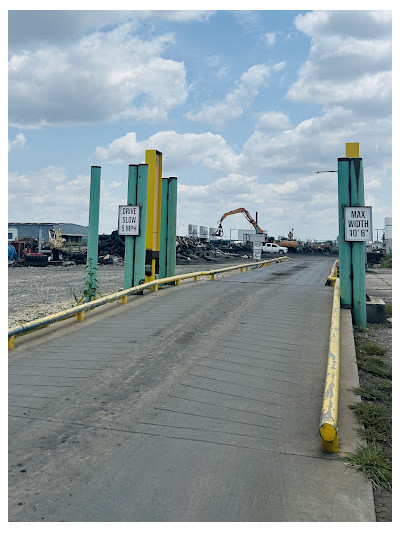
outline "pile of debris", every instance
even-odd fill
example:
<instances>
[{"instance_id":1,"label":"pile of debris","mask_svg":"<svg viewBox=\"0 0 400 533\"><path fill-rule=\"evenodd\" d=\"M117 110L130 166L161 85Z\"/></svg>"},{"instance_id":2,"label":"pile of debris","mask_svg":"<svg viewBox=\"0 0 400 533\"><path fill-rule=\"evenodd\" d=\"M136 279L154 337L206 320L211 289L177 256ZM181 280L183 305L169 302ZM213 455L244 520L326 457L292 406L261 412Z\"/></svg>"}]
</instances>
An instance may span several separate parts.
<instances>
[{"instance_id":1,"label":"pile of debris","mask_svg":"<svg viewBox=\"0 0 400 533\"><path fill-rule=\"evenodd\" d=\"M229 241L217 241L209 242L205 240L194 237L185 237L177 236L176 259L176 264L181 265L193 263L204 263L204 261L214 263L223 262L232 259L252 257L252 247L243 243L232 243Z\"/></svg>"},{"instance_id":2,"label":"pile of debris","mask_svg":"<svg viewBox=\"0 0 400 533\"><path fill-rule=\"evenodd\" d=\"M312 242L305 242L300 244L297 250L298 252L310 254L322 254L327 255L334 254L338 254L338 249L336 245L335 245L333 241L327 241L318 243Z\"/></svg>"},{"instance_id":3,"label":"pile of debris","mask_svg":"<svg viewBox=\"0 0 400 533\"><path fill-rule=\"evenodd\" d=\"M114 258L124 259L124 252L125 248L124 237L119 237L117 229L109 235L99 235L98 246L98 264L113 264ZM62 251L64 260L73 262L76 264L86 264L86 246L76 246L69 249L65 246Z\"/></svg>"},{"instance_id":4,"label":"pile of debris","mask_svg":"<svg viewBox=\"0 0 400 533\"><path fill-rule=\"evenodd\" d=\"M206 262L219 263L241 258L246 259L251 258L253 254L252 246L244 243L237 243L222 239L210 242L205 239L177 236L176 241L176 263L180 265L202 263ZM116 261L123 261L125 252L125 238L119 235L117 229L109 235L99 235L98 248L98 264L112 264ZM86 243L65 243L61 250L60 262L65 266L77 264L86 264L87 248ZM54 247L46 241L42 241L41 248L45 254L38 254L38 239L30 239L25 241L24 252L19 260L15 262L13 266L29 266L25 256L27 251L34 256L43 255L47 263L47 256L51 256L50 250Z\"/></svg>"}]
</instances>

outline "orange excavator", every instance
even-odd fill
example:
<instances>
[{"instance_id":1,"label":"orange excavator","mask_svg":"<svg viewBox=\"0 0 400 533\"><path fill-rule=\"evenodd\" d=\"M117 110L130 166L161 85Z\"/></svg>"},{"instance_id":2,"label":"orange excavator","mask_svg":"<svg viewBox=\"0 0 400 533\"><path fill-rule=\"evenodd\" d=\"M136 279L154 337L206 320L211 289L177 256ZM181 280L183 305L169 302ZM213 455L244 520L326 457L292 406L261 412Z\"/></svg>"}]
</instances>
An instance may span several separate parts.
<instances>
[{"instance_id":1,"label":"orange excavator","mask_svg":"<svg viewBox=\"0 0 400 533\"><path fill-rule=\"evenodd\" d=\"M290 232L288 234L288 238L284 239L281 239L279 245L287 247L289 252L296 252L297 246L298 248L298 243L296 239L294 239L293 228L292 228Z\"/></svg>"},{"instance_id":2,"label":"orange excavator","mask_svg":"<svg viewBox=\"0 0 400 533\"><path fill-rule=\"evenodd\" d=\"M266 233L261 229L257 223L246 209L241 207L234 210L224 213L218 223L218 227L216 231L211 235L221 237L223 236L223 231L222 222L227 216L239 213L243 213L245 217L253 226L256 231L260 234Z\"/></svg>"}]
</instances>

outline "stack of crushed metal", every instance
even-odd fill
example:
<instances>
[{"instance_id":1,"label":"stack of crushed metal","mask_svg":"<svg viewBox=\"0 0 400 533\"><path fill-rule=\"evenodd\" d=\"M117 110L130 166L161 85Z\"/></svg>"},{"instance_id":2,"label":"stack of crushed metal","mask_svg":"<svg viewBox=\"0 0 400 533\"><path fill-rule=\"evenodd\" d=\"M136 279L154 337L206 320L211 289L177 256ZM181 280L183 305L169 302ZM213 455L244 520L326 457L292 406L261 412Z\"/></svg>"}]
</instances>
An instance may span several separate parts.
<instances>
[{"instance_id":1,"label":"stack of crushed metal","mask_svg":"<svg viewBox=\"0 0 400 533\"><path fill-rule=\"evenodd\" d=\"M176 259L176 264L181 265L194 263L205 263L203 262L217 263L224 262L231 259L246 258L252 257L252 247L244 243L233 243L229 241L218 240L210 242L204 239L200 239L195 237L185 237L177 236Z\"/></svg>"},{"instance_id":2,"label":"stack of crushed metal","mask_svg":"<svg viewBox=\"0 0 400 533\"><path fill-rule=\"evenodd\" d=\"M180 265L202 263L219 263L242 258L246 259L251 258L253 253L251 245L244 243L237 243L222 239L211 241L195 237L190 237L178 236L176 239L176 264ZM125 238L118 235L117 229L109 235L99 235L98 248L98 264L112 264L116 261L120 262L124 259L125 247ZM78 264L86 264L86 244L75 243L77 245L65 245L62 249L62 265L67 266ZM25 241L25 247L31 252L37 253L38 249L38 239L31 239ZM48 242L42 241L42 250L47 251L52 249ZM23 258L19 262L15 262L15 266L23 266L25 262Z\"/></svg>"}]
</instances>

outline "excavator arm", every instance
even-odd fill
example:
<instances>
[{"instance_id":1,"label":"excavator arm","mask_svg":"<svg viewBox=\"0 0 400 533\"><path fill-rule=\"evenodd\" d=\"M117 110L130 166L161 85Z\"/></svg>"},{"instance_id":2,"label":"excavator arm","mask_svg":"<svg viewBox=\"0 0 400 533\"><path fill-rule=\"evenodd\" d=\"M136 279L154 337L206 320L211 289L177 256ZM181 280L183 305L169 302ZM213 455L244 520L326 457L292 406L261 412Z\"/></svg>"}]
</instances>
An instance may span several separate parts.
<instances>
[{"instance_id":1,"label":"excavator arm","mask_svg":"<svg viewBox=\"0 0 400 533\"><path fill-rule=\"evenodd\" d=\"M259 234L263 234L264 232L257 224L256 222L250 214L245 208L241 207L234 210L224 213L218 223L218 227L216 231L216 232L213 233L213 236L217 236L222 237L223 235L223 230L222 223L223 221L227 216L239 213L242 213L245 217L253 226Z\"/></svg>"}]
</instances>

